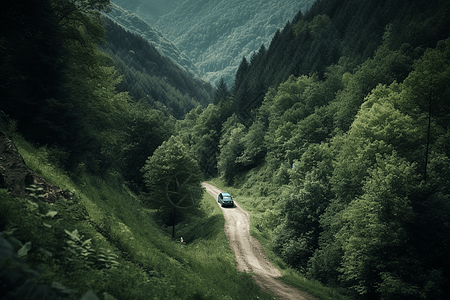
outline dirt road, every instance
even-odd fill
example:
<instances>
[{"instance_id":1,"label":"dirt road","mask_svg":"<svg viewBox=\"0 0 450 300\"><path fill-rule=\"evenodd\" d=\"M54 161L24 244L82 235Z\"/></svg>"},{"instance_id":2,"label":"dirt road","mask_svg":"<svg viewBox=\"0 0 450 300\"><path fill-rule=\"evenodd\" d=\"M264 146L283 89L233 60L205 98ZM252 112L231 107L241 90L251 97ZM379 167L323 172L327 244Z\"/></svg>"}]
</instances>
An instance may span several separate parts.
<instances>
[{"instance_id":1,"label":"dirt road","mask_svg":"<svg viewBox=\"0 0 450 300\"><path fill-rule=\"evenodd\" d=\"M268 260L264 252L262 245L254 238L250 235L249 228L250 225L249 214L245 211L235 201L235 207L231 208L222 208L225 220L225 232L231 248L234 252L238 270L248 272L253 272L255 282L265 291L274 295L277 299L296 300L311 300L315 298L284 283L276 278L282 276L280 271L273 266ZM214 197L217 202L217 195L223 191L207 183L202 183L206 191Z\"/></svg>"}]
</instances>

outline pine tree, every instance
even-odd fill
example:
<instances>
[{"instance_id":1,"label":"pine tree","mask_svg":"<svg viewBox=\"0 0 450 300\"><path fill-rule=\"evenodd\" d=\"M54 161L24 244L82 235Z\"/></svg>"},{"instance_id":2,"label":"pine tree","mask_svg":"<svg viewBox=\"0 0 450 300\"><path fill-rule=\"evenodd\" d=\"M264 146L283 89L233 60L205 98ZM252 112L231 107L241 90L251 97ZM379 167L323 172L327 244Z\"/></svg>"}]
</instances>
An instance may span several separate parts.
<instances>
[{"instance_id":1,"label":"pine tree","mask_svg":"<svg viewBox=\"0 0 450 300\"><path fill-rule=\"evenodd\" d=\"M216 104L217 104L226 99L229 95L229 93L227 85L223 77L220 78L222 79L220 79L215 92L215 95L213 103Z\"/></svg>"}]
</instances>

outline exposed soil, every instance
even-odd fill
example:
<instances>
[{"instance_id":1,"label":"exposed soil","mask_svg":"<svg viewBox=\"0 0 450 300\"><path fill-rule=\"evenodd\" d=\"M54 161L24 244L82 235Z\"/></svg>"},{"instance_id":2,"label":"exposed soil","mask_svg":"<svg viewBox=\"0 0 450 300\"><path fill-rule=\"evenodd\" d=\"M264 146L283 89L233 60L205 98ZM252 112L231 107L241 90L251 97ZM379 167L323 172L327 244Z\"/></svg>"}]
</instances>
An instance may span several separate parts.
<instances>
[{"instance_id":1,"label":"exposed soil","mask_svg":"<svg viewBox=\"0 0 450 300\"><path fill-rule=\"evenodd\" d=\"M249 214L244 210L235 201L235 207L229 208L222 208L225 220L225 233L228 238L230 246L235 255L238 270L245 272L254 272L253 278L263 291L273 294L277 299L296 300L309 300L316 299L308 294L298 290L288 285L277 279L282 276L280 271L276 268L268 260L261 244L255 238L250 235L249 228L250 225ZM223 191L207 183L202 183L203 186L209 194L213 196L217 202L217 195Z\"/></svg>"},{"instance_id":2,"label":"exposed soil","mask_svg":"<svg viewBox=\"0 0 450 300\"><path fill-rule=\"evenodd\" d=\"M68 191L62 191L59 187L52 184L47 181L27 166L15 145L13 141L10 140L0 131L0 189L7 189L12 195L20 197L28 198L31 192L32 191L26 190L32 185L43 189L37 193L43 195L42 201L54 202L60 199L72 199L72 194Z\"/></svg>"}]
</instances>

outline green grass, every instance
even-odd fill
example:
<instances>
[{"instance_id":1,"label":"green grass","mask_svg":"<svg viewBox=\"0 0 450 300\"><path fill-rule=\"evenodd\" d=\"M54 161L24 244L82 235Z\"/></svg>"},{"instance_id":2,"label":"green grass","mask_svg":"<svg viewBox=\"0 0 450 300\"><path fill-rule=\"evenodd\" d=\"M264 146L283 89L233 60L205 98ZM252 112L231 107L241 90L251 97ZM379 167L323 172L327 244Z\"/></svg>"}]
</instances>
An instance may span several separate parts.
<instances>
[{"instance_id":1,"label":"green grass","mask_svg":"<svg viewBox=\"0 0 450 300\"><path fill-rule=\"evenodd\" d=\"M241 181L237 187L229 186L225 185L222 180L216 178L209 181L209 183L225 191L230 193L243 209L250 213L250 234L254 237L261 243L269 260L280 270L283 276L280 280L321 300L347 300L351 298L346 296L344 291L324 286L318 281L308 279L299 272L291 268L278 256L271 250L271 242L272 238L270 229L277 225L280 218L279 212L281 208L270 197L261 195L260 191L261 187L257 186L254 190L245 186L245 181Z\"/></svg>"},{"instance_id":2,"label":"green grass","mask_svg":"<svg viewBox=\"0 0 450 300\"><path fill-rule=\"evenodd\" d=\"M11 197L5 190L0 191L0 230L6 232L12 228L17 228L12 235L24 244L30 240L32 246L27 255L25 263L31 270L40 265L41 271L36 280L49 286L56 281L73 292L67 294L70 299L77 299L90 290L106 300L108 294L118 299L274 299L271 295L261 292L249 274L237 272L235 260L224 232L224 217L214 198L205 192L198 210L185 214L183 221L175 227L177 237L171 238L172 227L159 227L153 219L154 211L142 206L137 196L127 189L117 174L111 173L101 178L86 174L82 166L71 176L52 163L51 152L44 148L37 149L20 138L15 141L28 166L52 183L74 192L76 196L73 201L63 201L53 204L41 204L40 211L59 211L54 218L43 217L31 208L28 200ZM271 234L266 225L271 218L276 222L278 215L278 209L271 200L250 189L227 187L219 180L215 179L211 183L231 193L243 208L251 213L251 233L263 244L269 259L283 272L282 280L320 299L346 299L337 291L323 286L318 282L307 280L299 273L289 268L270 250ZM83 236L82 240L91 239L93 256L107 252L116 254L117 267L107 267L95 258L84 261L69 261L74 255L67 249L70 238L64 231L72 232L76 229ZM25 267L3 262L11 271ZM12 284L10 293L16 293L20 286L19 281L16 286ZM51 258L42 254L42 249L52 253ZM22 281L28 278L24 273Z\"/></svg>"},{"instance_id":3,"label":"green grass","mask_svg":"<svg viewBox=\"0 0 450 300\"><path fill-rule=\"evenodd\" d=\"M40 203L37 210L28 200L14 198L4 190L0 190L0 229L7 240L17 239L23 244L31 241L31 247L21 263L0 256L0 266L6 270L6 274L17 272L21 274L17 282L10 285L8 295L12 297L28 278L45 285L52 292L56 292L70 299L78 299L88 291L92 291L102 299L152 299L274 299L271 295L262 292L254 282L250 274L237 272L234 257L225 235L223 215L214 198L205 192L198 210L186 214L182 222L176 226L176 239L171 238L172 229L159 227L153 219L154 212L142 206L138 198L127 189L117 174L112 173L100 178L86 174L81 166L77 172L71 176L52 163L51 152L45 149L37 149L21 139L15 139L16 145L29 166L55 185L73 191L76 195L73 201L60 201L54 204ZM76 229L82 237L80 241L72 245L67 242L72 239L65 231L73 233ZM59 212L52 218L42 216L49 211ZM56 282L67 289L49 288ZM109 253L107 263L100 259ZM33 271L34 276L20 270ZM15 246L14 253L19 250L21 246ZM185 243L179 243L182 236ZM39 271L34 270L39 266Z\"/></svg>"}]
</instances>

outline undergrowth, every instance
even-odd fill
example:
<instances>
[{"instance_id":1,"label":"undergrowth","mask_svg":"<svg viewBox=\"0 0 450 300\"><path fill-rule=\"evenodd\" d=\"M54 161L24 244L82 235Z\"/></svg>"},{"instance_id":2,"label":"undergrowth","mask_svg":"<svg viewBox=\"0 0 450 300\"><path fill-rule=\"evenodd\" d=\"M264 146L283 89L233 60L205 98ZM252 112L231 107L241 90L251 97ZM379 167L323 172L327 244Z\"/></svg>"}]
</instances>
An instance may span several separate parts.
<instances>
[{"instance_id":1,"label":"undergrowth","mask_svg":"<svg viewBox=\"0 0 450 300\"><path fill-rule=\"evenodd\" d=\"M15 142L26 163L47 180L63 189L73 191L73 200L61 200L52 204L40 201L39 190L31 186L29 192L35 196L27 199L13 197L5 190L0 190L0 284L6 300L27 294L30 299L225 299L274 299L271 295L262 292L254 282L250 274L237 272L234 257L224 233L224 220L220 209L213 198L205 192L195 213L186 212L182 223L176 225L176 238L172 238L170 228L160 228L153 220L153 211L142 206L139 198L126 188L119 175L112 172L101 178L89 175L81 165L76 172L69 174L52 163L51 152L46 148L37 149L18 137Z\"/></svg>"}]
</instances>

